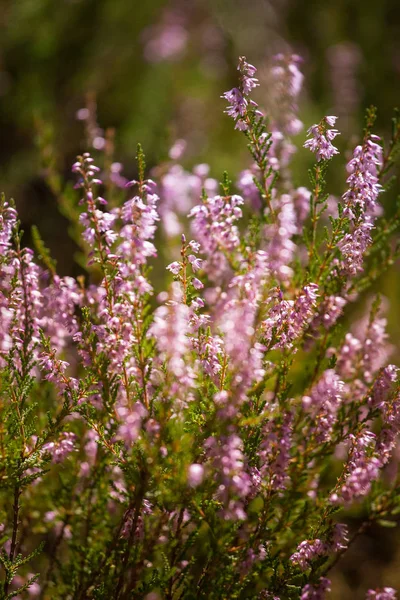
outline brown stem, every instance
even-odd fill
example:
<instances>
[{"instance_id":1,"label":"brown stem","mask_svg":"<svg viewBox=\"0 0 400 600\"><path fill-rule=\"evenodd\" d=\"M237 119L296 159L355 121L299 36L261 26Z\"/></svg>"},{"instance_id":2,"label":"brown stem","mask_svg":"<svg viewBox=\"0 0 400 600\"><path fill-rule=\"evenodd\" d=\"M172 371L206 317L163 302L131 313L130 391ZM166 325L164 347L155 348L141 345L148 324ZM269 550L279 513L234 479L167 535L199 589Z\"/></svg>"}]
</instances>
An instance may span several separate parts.
<instances>
[{"instance_id":1,"label":"brown stem","mask_svg":"<svg viewBox=\"0 0 400 600\"><path fill-rule=\"evenodd\" d=\"M123 589L124 580L125 574L132 548L134 545L133 543L140 514L145 493L145 488L147 480L147 474L142 471L142 479L140 489L138 492L134 505L134 514L126 547L124 552L119 576L114 595L115 600L120 600Z\"/></svg>"},{"instance_id":2,"label":"brown stem","mask_svg":"<svg viewBox=\"0 0 400 600\"><path fill-rule=\"evenodd\" d=\"M21 491L19 482L15 487L14 491L13 514L13 527L12 532L11 545L9 554L9 558L10 562L13 562L15 554L17 543L18 530L20 521L19 520L20 503L19 502ZM9 587L8 574L7 572L3 588L5 596L7 595Z\"/></svg>"}]
</instances>

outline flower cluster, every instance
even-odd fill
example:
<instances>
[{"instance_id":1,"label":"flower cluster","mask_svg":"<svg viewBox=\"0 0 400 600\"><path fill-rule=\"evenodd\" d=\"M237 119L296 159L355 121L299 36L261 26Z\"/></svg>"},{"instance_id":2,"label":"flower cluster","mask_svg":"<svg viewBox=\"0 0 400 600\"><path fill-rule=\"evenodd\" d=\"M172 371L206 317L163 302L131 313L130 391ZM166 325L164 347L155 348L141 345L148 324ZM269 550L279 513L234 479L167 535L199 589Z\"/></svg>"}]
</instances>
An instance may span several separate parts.
<instances>
[{"instance_id":1,"label":"flower cluster","mask_svg":"<svg viewBox=\"0 0 400 600\"><path fill-rule=\"evenodd\" d=\"M250 99L250 92L259 85L258 79L254 77L257 70L255 67L247 62L245 57L241 57L239 60L238 70L240 75L240 84L238 88L233 88L229 91L224 93L222 97L229 101L229 107L224 111L236 121L235 128L245 132L249 127L249 110L253 111L258 110L258 106L254 100Z\"/></svg>"},{"instance_id":2,"label":"flower cluster","mask_svg":"<svg viewBox=\"0 0 400 600\"><path fill-rule=\"evenodd\" d=\"M308 129L307 134L309 138L304 144L304 147L309 149L312 152L316 154L317 161L326 160L330 160L335 154L339 154L337 148L333 146L332 141L339 133L337 129L329 129L329 127L334 127L337 117L333 116L326 116L320 123L312 126Z\"/></svg>"},{"instance_id":3,"label":"flower cluster","mask_svg":"<svg viewBox=\"0 0 400 600\"><path fill-rule=\"evenodd\" d=\"M386 331L385 302L368 299L366 292L376 279L376 266L365 254L384 256L380 271L394 262L397 253L391 239L400 223L381 224L378 198L385 188L385 175L398 148L393 140L386 155L368 120L365 136L348 165L347 190L326 221L325 173L334 154L335 117L329 116L310 129L305 146L317 155L309 191L304 180L293 186L290 162L294 153L289 136L301 132L296 105L302 82L298 57L277 56L273 74L284 98L281 118L268 124L250 95L258 85L255 68L242 57L239 62L239 85L223 95L236 128L245 132L251 153L235 188L225 174L220 189L207 164L196 165L191 173L178 163L186 145L181 139L170 150L171 161L153 170L148 179L143 151L138 147L136 177L127 183L121 175L122 165L112 167L115 177L107 176L107 156L82 154L73 165L78 195L66 194L79 248L79 277L61 276L38 232L32 236L36 251L25 246L15 206L2 197L0 207L0 599L27 597L124 600L141 597L148 600L246 598L322 600L335 585L326 577L359 533L375 523L394 523L400 510L398 447L400 428L400 386L398 366L387 363L393 349ZM355 511L361 499L369 516L359 530L346 526L349 507ZM369 599L395 599L392 587L366 592ZM350 303L365 315L353 324Z\"/></svg>"}]
</instances>

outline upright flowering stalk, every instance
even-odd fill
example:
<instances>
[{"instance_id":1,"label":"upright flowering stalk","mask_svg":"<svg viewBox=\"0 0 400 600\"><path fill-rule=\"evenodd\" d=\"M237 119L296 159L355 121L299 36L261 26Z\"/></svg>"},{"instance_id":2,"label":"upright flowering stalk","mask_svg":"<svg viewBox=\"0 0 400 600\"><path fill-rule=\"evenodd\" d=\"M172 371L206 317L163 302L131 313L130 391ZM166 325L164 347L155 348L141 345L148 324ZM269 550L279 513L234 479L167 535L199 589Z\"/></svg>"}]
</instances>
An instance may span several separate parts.
<instances>
[{"instance_id":1,"label":"upright flowering stalk","mask_svg":"<svg viewBox=\"0 0 400 600\"><path fill-rule=\"evenodd\" d=\"M195 166L191 172L186 171L180 164L173 164L161 178L159 213L163 223L163 228L168 236L173 236L181 234L183 230L183 224L180 219L187 214L198 201L202 194L202 189L204 189L207 195L211 197L217 194L218 185L217 181L209 176L210 167L206 164L200 164Z\"/></svg>"},{"instance_id":2,"label":"upright flowering stalk","mask_svg":"<svg viewBox=\"0 0 400 600\"><path fill-rule=\"evenodd\" d=\"M329 128L329 127L333 128L337 119L335 116L327 116L318 124L311 126L308 130L306 135L310 138L304 143L304 147L309 149L312 152L316 154L316 158L318 162L325 160L330 160L335 154L339 154L337 148L332 144L332 140L339 134L338 130Z\"/></svg>"},{"instance_id":3,"label":"upright flowering stalk","mask_svg":"<svg viewBox=\"0 0 400 600\"><path fill-rule=\"evenodd\" d=\"M274 63L271 70L275 87L274 94L277 105L277 129L288 135L296 135L302 130L303 126L297 115L298 113L298 98L302 88L304 77L299 68L302 61L301 57L295 54L285 55L281 53L274 56Z\"/></svg>"},{"instance_id":4,"label":"upright flowering stalk","mask_svg":"<svg viewBox=\"0 0 400 600\"><path fill-rule=\"evenodd\" d=\"M289 411L280 416L269 420L263 428L262 433L262 439L259 450L259 461L258 472L260 476L262 486L268 490L283 490L287 487L289 480L288 469L290 460L293 441L293 413Z\"/></svg>"},{"instance_id":5,"label":"upright flowering stalk","mask_svg":"<svg viewBox=\"0 0 400 600\"><path fill-rule=\"evenodd\" d=\"M311 541L304 541L298 546L297 550L290 558L292 563L299 566L301 570L305 571L311 567L311 561L315 559L320 556L326 555L327 549L326 544L319 539L316 539Z\"/></svg>"},{"instance_id":6,"label":"upright flowering stalk","mask_svg":"<svg viewBox=\"0 0 400 600\"><path fill-rule=\"evenodd\" d=\"M297 55L287 55L279 54L274 57L273 65L271 69L273 96L275 102L274 119L270 124L270 134L263 125L262 115L257 113L252 131L247 133L250 143L249 147L255 162L250 168L243 171L240 175L237 184L244 198L249 200L252 207L259 211L262 205L269 202L269 193L274 201L273 211L278 211L281 205L279 199L275 197L275 181L279 173L279 187L286 191L292 187L288 166L296 148L291 142L288 136L295 135L301 130L303 125L297 115L298 109L297 102L302 86L303 76L299 69L300 59Z\"/></svg>"},{"instance_id":7,"label":"upright flowering stalk","mask_svg":"<svg viewBox=\"0 0 400 600\"><path fill-rule=\"evenodd\" d=\"M377 442L377 451L381 458L383 464L386 464L391 458L397 443L397 439L400 429L400 392L399 385L398 368L393 365L389 365L382 370L376 379L368 402L371 408L377 408L380 412L382 419L382 428L378 435Z\"/></svg>"},{"instance_id":8,"label":"upright flowering stalk","mask_svg":"<svg viewBox=\"0 0 400 600\"><path fill-rule=\"evenodd\" d=\"M297 248L292 239L294 235L298 233L298 228L296 215L293 200L291 196L287 194L283 194L278 200L277 204L279 209L276 222L265 227L265 231L268 241L265 250L269 257L269 268L279 282L287 282L293 277L293 271L289 266L292 262Z\"/></svg>"},{"instance_id":9,"label":"upright flowering stalk","mask_svg":"<svg viewBox=\"0 0 400 600\"><path fill-rule=\"evenodd\" d=\"M39 319L42 303L42 298L39 286L39 267L33 262L33 251L28 248L21 248L19 234L16 238L16 249L10 251L10 261L7 275L11 275L10 286L8 293L8 308L10 312L6 316L10 317L9 326L9 334L13 342L9 356L17 369L30 371L33 366L31 362L32 358L37 356L37 349L40 337L39 332Z\"/></svg>"},{"instance_id":10,"label":"upright flowering stalk","mask_svg":"<svg viewBox=\"0 0 400 600\"><path fill-rule=\"evenodd\" d=\"M244 510L244 502L251 489L251 482L250 477L245 470L245 458L243 454L243 443L239 436L235 435L221 437L218 441L214 436L206 440L205 447L208 455L212 461L213 467L218 474L216 498L221 501L223 506L222 515L224 519L233 520L243 520L247 518L246 512Z\"/></svg>"},{"instance_id":11,"label":"upright flowering stalk","mask_svg":"<svg viewBox=\"0 0 400 600\"><path fill-rule=\"evenodd\" d=\"M1 318L0 339L0 345L1 361L4 366L4 359L11 348L13 341L10 329L13 318L14 311L10 305L10 295L17 283L14 279L15 273L15 263L13 259L13 252L11 249L13 232L17 224L17 211L7 202L4 197L1 198L0 211L0 251L1 260L0 264L1 274L0 311Z\"/></svg>"},{"instance_id":12,"label":"upright flowering stalk","mask_svg":"<svg viewBox=\"0 0 400 600\"><path fill-rule=\"evenodd\" d=\"M177 401L177 408L183 406L188 393L194 382L194 372L187 363L186 356L190 348L190 343L188 335L189 331L190 309L183 301L183 295L179 282L173 282L170 299L163 305L156 309L153 322L148 332L150 336L154 337L159 353L159 359L152 365L156 376L156 369L161 369L162 365L166 364L170 376L173 380L168 387L168 395L165 400L176 397Z\"/></svg>"},{"instance_id":13,"label":"upright flowering stalk","mask_svg":"<svg viewBox=\"0 0 400 600\"><path fill-rule=\"evenodd\" d=\"M306 584L303 588L301 592L301 600L324 600L326 597L326 593L330 591L331 581L325 577L321 577L318 584Z\"/></svg>"},{"instance_id":14,"label":"upright flowering stalk","mask_svg":"<svg viewBox=\"0 0 400 600\"><path fill-rule=\"evenodd\" d=\"M376 436L372 433L368 431L364 431L357 435L350 434L349 437L352 442L348 460L346 464L343 484L338 484L331 495L330 500L333 504L344 504L349 505L355 501L365 496L370 492L372 483L379 477L379 470L382 465L382 461L378 456L375 449L375 444Z\"/></svg>"},{"instance_id":15,"label":"upright flowering stalk","mask_svg":"<svg viewBox=\"0 0 400 600\"><path fill-rule=\"evenodd\" d=\"M238 66L239 76L239 87L233 88L229 91L224 93L222 97L229 101L229 106L225 112L235 120L235 128L244 131L248 131L250 124L250 113L257 110L257 105L254 100L250 99L250 92L259 85L258 79L254 77L257 70L255 67L247 62L245 57L240 57Z\"/></svg>"},{"instance_id":16,"label":"upright flowering stalk","mask_svg":"<svg viewBox=\"0 0 400 600\"><path fill-rule=\"evenodd\" d=\"M315 153L317 162L314 167L311 179L313 186L312 192L310 198L310 214L311 220L308 244L309 268L312 269L318 255L317 248L317 227L319 219L325 208L324 203L327 197L323 195L325 182L324 177L328 162L334 155L339 153L337 148L331 143L339 133L334 127L337 117L333 116L326 116L319 123L310 127L307 132L308 140L304 143L304 147Z\"/></svg>"},{"instance_id":17,"label":"upright flowering stalk","mask_svg":"<svg viewBox=\"0 0 400 600\"><path fill-rule=\"evenodd\" d=\"M225 386L226 379L230 381L231 393L226 396L225 401L221 398L219 403L221 407L225 404L221 414L235 413L238 407L245 400L247 392L252 385L260 382L265 374L264 355L266 348L260 341L261 333L259 317L260 309L265 297L265 285L269 277L267 254L262 251L258 251L244 273L233 278L229 285L229 291L215 307L215 323L223 339L224 345L224 378L221 378L221 388Z\"/></svg>"},{"instance_id":18,"label":"upright flowering stalk","mask_svg":"<svg viewBox=\"0 0 400 600\"><path fill-rule=\"evenodd\" d=\"M342 401L343 382L339 378L335 371L330 369L324 372L317 384L313 387L309 396L303 396L302 402L305 409L310 415L314 424L311 429L311 433L316 436L316 442L324 442L329 440L332 428L337 419L337 414Z\"/></svg>"},{"instance_id":19,"label":"upright flowering stalk","mask_svg":"<svg viewBox=\"0 0 400 600\"><path fill-rule=\"evenodd\" d=\"M346 41L329 47L327 53L330 69L330 74L334 112L339 115L342 125L348 135L352 131L360 100L360 87L358 79L358 72L363 60L361 49L356 43Z\"/></svg>"},{"instance_id":20,"label":"upright flowering stalk","mask_svg":"<svg viewBox=\"0 0 400 600\"><path fill-rule=\"evenodd\" d=\"M337 361L336 370L345 383L345 394L349 401L360 400L368 391L379 371L385 364L393 350L388 341L388 336L386 330L387 321L381 314L379 304L375 303L372 308L369 316L356 323L353 329L354 334L350 332L345 335L344 341L337 353Z\"/></svg>"},{"instance_id":21,"label":"upright flowering stalk","mask_svg":"<svg viewBox=\"0 0 400 600\"><path fill-rule=\"evenodd\" d=\"M342 255L341 270L353 275L361 271L365 253L367 249L372 243L371 234L376 216L381 212L377 200L382 188L379 182L378 173L382 163L382 148L379 143L381 139L375 135L369 135L362 145L356 147L353 156L347 167L349 174L347 181L349 188L343 196L344 208L343 215L348 218L351 224L350 231L339 241L339 247Z\"/></svg>"},{"instance_id":22,"label":"upright flowering stalk","mask_svg":"<svg viewBox=\"0 0 400 600\"><path fill-rule=\"evenodd\" d=\"M129 186L138 186L138 194L123 204L122 209L115 209L111 214L97 207L107 203L101 197L93 200L92 186L101 183L94 175L97 171L89 157L85 156L73 168L82 175L81 187L83 186L88 209L81 217L81 221L87 228L84 234L85 239L93 246L93 260L99 263L104 275L102 283L94 293L92 301L98 307L99 323L95 322L92 328L97 340L97 352L106 354L111 368L121 381L123 394L120 398L122 405L121 410L125 413L124 403L130 402L132 384L131 377L140 377L142 393L140 401L148 404L147 391L149 367L143 353L144 334L143 323L144 297L152 291L145 272L146 265L148 258L156 255L155 247L151 241L155 233L158 216L156 208L158 197L154 192L155 183L144 178L144 158L140 146L138 152L139 180L130 182ZM119 232L114 228L118 218L123 222ZM80 341L81 336L77 334L74 339Z\"/></svg>"},{"instance_id":23,"label":"upright flowering stalk","mask_svg":"<svg viewBox=\"0 0 400 600\"><path fill-rule=\"evenodd\" d=\"M311 283L305 287L295 300L285 300L281 299L281 293L279 289L278 294L279 301L273 305L267 314L267 318L263 321L262 325L265 333L265 337L269 342L270 348L291 348L295 340L299 337L306 327L312 316L314 307L316 303L318 286Z\"/></svg>"},{"instance_id":24,"label":"upright flowering stalk","mask_svg":"<svg viewBox=\"0 0 400 600\"><path fill-rule=\"evenodd\" d=\"M259 110L258 105L250 96L250 92L259 85L258 80L254 76L257 68L247 62L245 57L240 57L238 66L239 76L239 86L223 94L222 98L228 99L229 105L225 112L235 120L235 128L244 132L249 142L249 148L256 165L256 172L253 180L261 196L263 210L267 208L269 212L273 213L271 204L272 192L275 183L274 170L270 160L269 152L272 144L271 135L266 129L263 113Z\"/></svg>"},{"instance_id":25,"label":"upright flowering stalk","mask_svg":"<svg viewBox=\"0 0 400 600\"><path fill-rule=\"evenodd\" d=\"M237 251L240 242L239 237L239 231L236 223L241 217L243 200L239 195L225 196L218 195L211 198L204 198L201 204L194 206L188 216L193 219L192 224L192 231L201 246L202 250L207 255L207 260L204 266L206 273L213 282L229 273L231 261L236 259Z\"/></svg>"}]
</instances>

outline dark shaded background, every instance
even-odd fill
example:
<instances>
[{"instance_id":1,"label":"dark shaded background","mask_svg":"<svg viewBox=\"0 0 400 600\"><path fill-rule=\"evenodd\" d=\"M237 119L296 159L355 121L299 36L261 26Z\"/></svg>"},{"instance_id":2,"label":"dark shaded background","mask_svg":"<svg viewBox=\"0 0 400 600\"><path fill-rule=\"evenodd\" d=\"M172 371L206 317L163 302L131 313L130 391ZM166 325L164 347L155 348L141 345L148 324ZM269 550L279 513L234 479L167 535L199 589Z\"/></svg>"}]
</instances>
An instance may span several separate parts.
<instances>
[{"instance_id":1,"label":"dark shaded background","mask_svg":"<svg viewBox=\"0 0 400 600\"><path fill-rule=\"evenodd\" d=\"M393 108L399 104L400 46L400 0L141 0L0 0L0 188L15 198L26 230L36 222L64 274L77 272L72 257L73 245L69 240L66 220L58 213L56 198L45 181L49 163L58 168L63 176L70 178L70 167L76 154L85 149L84 125L76 118L77 111L86 105L88 92L97 99L97 116L101 129L115 129L115 158L124 163L127 176L135 176L134 152L138 141L142 142L150 167L166 159L171 144L179 137L187 139L186 167L202 161L210 164L212 174L218 178L225 168L236 174L247 162L244 138L233 131L232 122L222 114L224 103L219 96L235 84L237 56L244 55L259 68L260 79L264 80L271 55L281 51L294 51L304 57L305 86L301 99L301 115L307 127L326 114L338 114L341 133L340 146L345 155L361 133L365 108L372 103L378 107L377 132L388 135ZM333 598L363 598L368 585L400 585L400 552L398 530L373 530L363 537L337 569ZM376 286L392 300L388 321L395 340L400 333L398 268L394 268ZM338 162L331 174L332 191L340 194L344 181L343 163ZM308 185L303 169L310 157L300 150L295 171L298 185ZM268 105L268 80L259 92L259 101ZM393 212L394 193L386 198L387 210ZM298 146L303 142L304 134L299 135ZM39 149L47 148L47 158Z\"/></svg>"}]
</instances>

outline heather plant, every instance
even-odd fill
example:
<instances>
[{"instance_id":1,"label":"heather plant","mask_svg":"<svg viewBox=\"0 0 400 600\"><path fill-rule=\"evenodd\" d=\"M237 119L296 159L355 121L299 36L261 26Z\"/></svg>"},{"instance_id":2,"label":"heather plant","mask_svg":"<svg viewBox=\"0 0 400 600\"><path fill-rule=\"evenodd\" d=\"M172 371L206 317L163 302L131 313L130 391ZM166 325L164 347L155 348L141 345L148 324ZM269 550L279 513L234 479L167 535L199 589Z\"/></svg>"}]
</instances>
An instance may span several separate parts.
<instances>
[{"instance_id":1,"label":"heather plant","mask_svg":"<svg viewBox=\"0 0 400 600\"><path fill-rule=\"evenodd\" d=\"M364 135L346 164L347 177L342 197L332 203L325 179L331 160L338 160L336 116L326 116L308 130L303 146L315 155L315 164L299 188L293 184L291 165L296 149L291 137L302 130L296 103L303 79L298 56L277 56L274 73L285 93L280 123L268 121L254 98L257 70L242 57L238 69L238 86L223 94L227 114L246 139L252 160L233 183L225 173L220 184L209 176L208 165L197 165L190 173L177 163L185 147L180 140L170 152L171 161L154 170L154 181L147 172L143 150L137 146L137 179L128 182L102 146L94 158L87 152L78 157L72 169L76 176L75 194L56 177L48 161L48 176L79 247L80 277L61 276L37 229L32 232L35 251L26 247L14 203L3 197L0 206L0 348L1 598L135 599L255 598L317 600L330 593L329 571L342 559L351 543L372 524L394 527L400 510L397 442L400 425L400 387L397 367L389 362L394 351L386 333L385 300L371 293L379 276L395 262L399 250L394 240L400 217L384 220L381 202L399 146L400 120L393 119L393 137L387 145L373 132L375 109L368 110ZM364 590L367 599L396 599L393 588ZM349 515L356 510L362 517L360 526L348 527ZM86 111L83 118L98 132Z\"/></svg>"}]
</instances>

